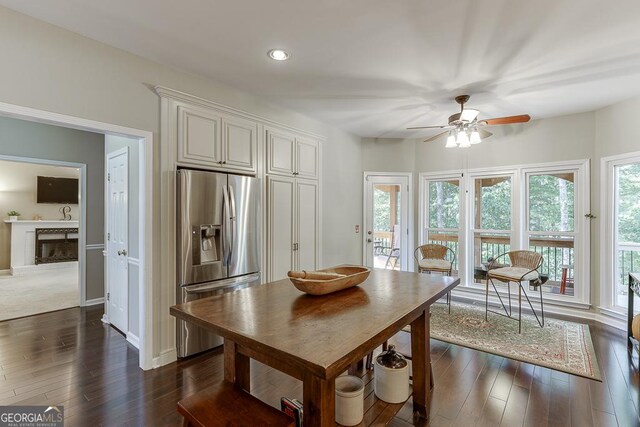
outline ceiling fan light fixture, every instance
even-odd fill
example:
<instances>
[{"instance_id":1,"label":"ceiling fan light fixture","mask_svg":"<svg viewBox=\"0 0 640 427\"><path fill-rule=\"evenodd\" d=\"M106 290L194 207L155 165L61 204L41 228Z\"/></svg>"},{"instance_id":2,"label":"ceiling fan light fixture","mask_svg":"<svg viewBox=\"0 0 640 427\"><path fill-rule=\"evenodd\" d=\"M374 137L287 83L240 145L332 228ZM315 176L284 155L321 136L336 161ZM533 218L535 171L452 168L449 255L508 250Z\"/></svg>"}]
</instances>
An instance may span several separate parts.
<instances>
[{"instance_id":1,"label":"ceiling fan light fixture","mask_svg":"<svg viewBox=\"0 0 640 427\"><path fill-rule=\"evenodd\" d=\"M446 142L445 148L453 148L457 147L456 140L456 138L453 131L450 131L448 136Z\"/></svg>"},{"instance_id":2,"label":"ceiling fan light fixture","mask_svg":"<svg viewBox=\"0 0 640 427\"><path fill-rule=\"evenodd\" d=\"M460 148L467 148L471 146L471 145L468 134L465 130L461 130L463 131L458 132L457 139L457 144L458 144Z\"/></svg>"},{"instance_id":3,"label":"ceiling fan light fixture","mask_svg":"<svg viewBox=\"0 0 640 427\"><path fill-rule=\"evenodd\" d=\"M472 145L481 143L482 141L480 134L477 128L474 128L470 135L470 144L472 144Z\"/></svg>"}]
</instances>

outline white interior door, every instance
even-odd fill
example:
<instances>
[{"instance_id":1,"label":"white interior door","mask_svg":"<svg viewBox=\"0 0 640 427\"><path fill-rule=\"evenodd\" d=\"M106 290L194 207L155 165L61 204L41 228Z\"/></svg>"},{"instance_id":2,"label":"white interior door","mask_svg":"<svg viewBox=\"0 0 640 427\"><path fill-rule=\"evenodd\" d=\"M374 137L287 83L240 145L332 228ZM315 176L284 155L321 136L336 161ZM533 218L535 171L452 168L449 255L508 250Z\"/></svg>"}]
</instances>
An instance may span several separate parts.
<instances>
[{"instance_id":1,"label":"white interior door","mask_svg":"<svg viewBox=\"0 0 640 427\"><path fill-rule=\"evenodd\" d=\"M128 152L126 148L108 154L107 161L108 174L107 179L108 184L107 213L107 263L108 315L110 323L124 333L128 332Z\"/></svg>"},{"instance_id":2,"label":"white interior door","mask_svg":"<svg viewBox=\"0 0 640 427\"><path fill-rule=\"evenodd\" d=\"M366 172L364 183L365 202L363 246L364 254L363 258L366 266L376 268L382 268L408 271L413 264L410 260L412 254L410 250L411 238L409 227L409 222L411 206L410 199L410 174L383 174Z\"/></svg>"}]
</instances>

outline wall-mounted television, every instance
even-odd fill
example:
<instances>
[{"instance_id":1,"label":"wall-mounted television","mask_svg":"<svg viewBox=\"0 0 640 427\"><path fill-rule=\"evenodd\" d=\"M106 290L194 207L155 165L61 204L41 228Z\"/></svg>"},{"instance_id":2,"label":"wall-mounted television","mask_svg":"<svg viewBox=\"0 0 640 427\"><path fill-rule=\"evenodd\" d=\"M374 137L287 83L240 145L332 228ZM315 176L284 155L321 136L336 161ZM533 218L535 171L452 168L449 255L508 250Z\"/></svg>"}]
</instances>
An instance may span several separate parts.
<instances>
[{"instance_id":1,"label":"wall-mounted television","mask_svg":"<svg viewBox=\"0 0 640 427\"><path fill-rule=\"evenodd\" d=\"M50 204L78 204L79 196L79 180L75 178L67 178L49 177L37 176L37 203Z\"/></svg>"}]
</instances>

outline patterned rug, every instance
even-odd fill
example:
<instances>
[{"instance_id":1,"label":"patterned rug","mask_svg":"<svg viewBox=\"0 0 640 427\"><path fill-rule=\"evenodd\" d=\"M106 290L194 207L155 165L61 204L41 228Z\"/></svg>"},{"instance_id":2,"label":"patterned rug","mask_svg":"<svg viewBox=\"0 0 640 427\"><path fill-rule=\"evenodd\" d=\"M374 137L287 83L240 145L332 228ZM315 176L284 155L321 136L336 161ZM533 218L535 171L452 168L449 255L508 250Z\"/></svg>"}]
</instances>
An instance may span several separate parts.
<instances>
[{"instance_id":1,"label":"patterned rug","mask_svg":"<svg viewBox=\"0 0 640 427\"><path fill-rule=\"evenodd\" d=\"M522 333L518 334L518 322L489 312L489 322L485 321L485 307L459 304L453 304L449 315L444 304L434 304L432 308L431 329L431 338L475 349L505 357L600 381L602 380L592 342L588 325L546 318L544 328L540 328L533 315L522 315Z\"/></svg>"}]
</instances>

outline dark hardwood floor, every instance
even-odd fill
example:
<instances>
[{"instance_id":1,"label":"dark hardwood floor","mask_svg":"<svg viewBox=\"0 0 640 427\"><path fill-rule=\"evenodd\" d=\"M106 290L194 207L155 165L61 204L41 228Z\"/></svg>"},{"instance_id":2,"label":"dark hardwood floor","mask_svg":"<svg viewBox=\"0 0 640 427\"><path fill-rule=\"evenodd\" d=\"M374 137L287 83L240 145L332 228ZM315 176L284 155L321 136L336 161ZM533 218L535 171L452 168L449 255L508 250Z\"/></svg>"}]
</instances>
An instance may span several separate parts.
<instances>
[{"instance_id":1,"label":"dark hardwood floor","mask_svg":"<svg viewBox=\"0 0 640 427\"><path fill-rule=\"evenodd\" d=\"M76 308L0 323L0 405L29 404L64 404L66 426L180 426L182 421L175 408L178 399L223 379L222 352L217 350L158 369L145 372L138 368L138 352L118 332L101 323L102 306L81 309ZM604 378L601 383L437 341L431 341L435 386L429 426L639 426L640 379L628 356L624 333L605 326L591 325L592 336ZM254 362L252 366L252 394L277 407L281 396L302 399L302 387L299 381ZM403 405L387 405L374 398L371 372L363 374L367 382L365 393L365 425L409 426L413 424L410 401ZM396 341L400 347L407 344L408 334L401 334Z\"/></svg>"}]
</instances>

